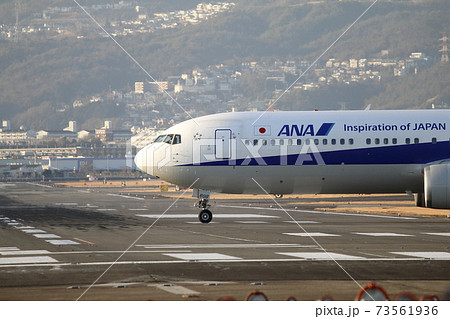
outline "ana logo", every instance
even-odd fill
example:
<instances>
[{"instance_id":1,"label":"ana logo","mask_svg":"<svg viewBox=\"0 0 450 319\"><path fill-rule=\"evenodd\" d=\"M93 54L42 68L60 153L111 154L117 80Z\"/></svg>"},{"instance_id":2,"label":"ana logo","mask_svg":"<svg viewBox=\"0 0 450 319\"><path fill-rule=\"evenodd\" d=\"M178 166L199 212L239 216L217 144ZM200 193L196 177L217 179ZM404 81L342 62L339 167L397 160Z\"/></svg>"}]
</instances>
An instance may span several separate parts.
<instances>
[{"instance_id":1,"label":"ana logo","mask_svg":"<svg viewBox=\"0 0 450 319\"><path fill-rule=\"evenodd\" d=\"M317 131L315 129L313 124L305 125L283 125L283 126L277 136L283 136L287 137L294 136L327 136L335 124L336 123L323 123Z\"/></svg>"}]
</instances>

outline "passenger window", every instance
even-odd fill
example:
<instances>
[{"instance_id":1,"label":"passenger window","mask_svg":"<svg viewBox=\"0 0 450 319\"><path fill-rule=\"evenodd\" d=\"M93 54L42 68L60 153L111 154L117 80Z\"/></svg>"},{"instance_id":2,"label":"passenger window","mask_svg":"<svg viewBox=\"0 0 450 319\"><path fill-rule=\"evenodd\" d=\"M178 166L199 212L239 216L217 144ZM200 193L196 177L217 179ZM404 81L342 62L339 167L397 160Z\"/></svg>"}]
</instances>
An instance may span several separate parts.
<instances>
[{"instance_id":1,"label":"passenger window","mask_svg":"<svg viewBox=\"0 0 450 319\"><path fill-rule=\"evenodd\" d=\"M397 138L393 138L392 140L392 144L395 144L393 145L397 144Z\"/></svg>"},{"instance_id":2,"label":"passenger window","mask_svg":"<svg viewBox=\"0 0 450 319\"><path fill-rule=\"evenodd\" d=\"M170 144L172 143L173 135L174 134L170 134L168 135L164 138L163 142Z\"/></svg>"},{"instance_id":3,"label":"passenger window","mask_svg":"<svg viewBox=\"0 0 450 319\"><path fill-rule=\"evenodd\" d=\"M263 140L262 143L262 145L265 145L263 146L267 145L267 140Z\"/></svg>"},{"instance_id":4,"label":"passenger window","mask_svg":"<svg viewBox=\"0 0 450 319\"><path fill-rule=\"evenodd\" d=\"M254 146L258 145L258 141L256 138L254 141L253 139L253 144Z\"/></svg>"},{"instance_id":5,"label":"passenger window","mask_svg":"<svg viewBox=\"0 0 450 319\"><path fill-rule=\"evenodd\" d=\"M322 143L324 144L322 145L327 145L328 142L327 139L323 139Z\"/></svg>"},{"instance_id":6,"label":"passenger window","mask_svg":"<svg viewBox=\"0 0 450 319\"><path fill-rule=\"evenodd\" d=\"M336 145L336 139L331 139L331 143L332 145Z\"/></svg>"},{"instance_id":7,"label":"passenger window","mask_svg":"<svg viewBox=\"0 0 450 319\"><path fill-rule=\"evenodd\" d=\"M306 139L305 142L306 145L310 145L310 139Z\"/></svg>"},{"instance_id":8,"label":"passenger window","mask_svg":"<svg viewBox=\"0 0 450 319\"><path fill-rule=\"evenodd\" d=\"M352 138L349 139L349 144L352 145L354 144L354 139Z\"/></svg>"},{"instance_id":9,"label":"passenger window","mask_svg":"<svg viewBox=\"0 0 450 319\"><path fill-rule=\"evenodd\" d=\"M375 144L378 144L376 145L380 144L380 139L379 138L375 138Z\"/></svg>"},{"instance_id":10,"label":"passenger window","mask_svg":"<svg viewBox=\"0 0 450 319\"><path fill-rule=\"evenodd\" d=\"M388 138L384 138L383 142L385 143L383 144L389 144L389 139Z\"/></svg>"},{"instance_id":11,"label":"passenger window","mask_svg":"<svg viewBox=\"0 0 450 319\"><path fill-rule=\"evenodd\" d=\"M437 138L432 138L432 144L436 144L437 142Z\"/></svg>"},{"instance_id":12,"label":"passenger window","mask_svg":"<svg viewBox=\"0 0 450 319\"><path fill-rule=\"evenodd\" d=\"M345 139L340 139L340 144L343 145L345 144Z\"/></svg>"},{"instance_id":13,"label":"passenger window","mask_svg":"<svg viewBox=\"0 0 450 319\"><path fill-rule=\"evenodd\" d=\"M297 139L297 143L295 144L300 145L302 144L300 139Z\"/></svg>"},{"instance_id":14,"label":"passenger window","mask_svg":"<svg viewBox=\"0 0 450 319\"><path fill-rule=\"evenodd\" d=\"M411 142L410 143L410 138L406 138L405 141L406 144L410 144Z\"/></svg>"},{"instance_id":15,"label":"passenger window","mask_svg":"<svg viewBox=\"0 0 450 319\"><path fill-rule=\"evenodd\" d=\"M371 139L369 138L366 139L366 144L369 145L371 144Z\"/></svg>"},{"instance_id":16,"label":"passenger window","mask_svg":"<svg viewBox=\"0 0 450 319\"><path fill-rule=\"evenodd\" d=\"M181 142L181 135L177 134L174 136L173 143L171 144L180 144Z\"/></svg>"},{"instance_id":17,"label":"passenger window","mask_svg":"<svg viewBox=\"0 0 450 319\"><path fill-rule=\"evenodd\" d=\"M319 139L314 139L314 143L315 145L319 145Z\"/></svg>"},{"instance_id":18,"label":"passenger window","mask_svg":"<svg viewBox=\"0 0 450 319\"><path fill-rule=\"evenodd\" d=\"M284 140L282 139L279 140L279 145L284 145Z\"/></svg>"},{"instance_id":19,"label":"passenger window","mask_svg":"<svg viewBox=\"0 0 450 319\"><path fill-rule=\"evenodd\" d=\"M250 144L249 140L245 140L245 145L249 145Z\"/></svg>"},{"instance_id":20,"label":"passenger window","mask_svg":"<svg viewBox=\"0 0 450 319\"><path fill-rule=\"evenodd\" d=\"M276 142L273 138L271 141L271 145L274 146L276 145Z\"/></svg>"},{"instance_id":21,"label":"passenger window","mask_svg":"<svg viewBox=\"0 0 450 319\"><path fill-rule=\"evenodd\" d=\"M291 139L288 140L288 145L292 145L293 144L293 140Z\"/></svg>"},{"instance_id":22,"label":"passenger window","mask_svg":"<svg viewBox=\"0 0 450 319\"><path fill-rule=\"evenodd\" d=\"M414 144L419 144L419 138L415 138L414 140Z\"/></svg>"}]
</instances>

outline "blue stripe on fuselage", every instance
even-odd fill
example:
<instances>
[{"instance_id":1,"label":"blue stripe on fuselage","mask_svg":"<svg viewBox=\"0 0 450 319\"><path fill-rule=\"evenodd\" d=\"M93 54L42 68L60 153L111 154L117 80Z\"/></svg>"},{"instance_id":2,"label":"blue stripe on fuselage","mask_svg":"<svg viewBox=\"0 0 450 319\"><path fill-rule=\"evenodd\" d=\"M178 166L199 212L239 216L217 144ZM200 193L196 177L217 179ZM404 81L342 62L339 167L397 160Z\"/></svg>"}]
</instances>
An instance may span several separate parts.
<instances>
[{"instance_id":1,"label":"blue stripe on fuselage","mask_svg":"<svg viewBox=\"0 0 450 319\"><path fill-rule=\"evenodd\" d=\"M429 143L402 145L397 145L367 148L352 149L346 150L326 151L318 153L295 154L271 156L262 157L262 160L253 158L215 161L181 165L179 166L227 166L232 165L257 166L264 162L267 165L337 165L343 164L350 165L372 165L395 164L424 164L439 160L450 159L450 142L440 142L435 144Z\"/></svg>"}]
</instances>

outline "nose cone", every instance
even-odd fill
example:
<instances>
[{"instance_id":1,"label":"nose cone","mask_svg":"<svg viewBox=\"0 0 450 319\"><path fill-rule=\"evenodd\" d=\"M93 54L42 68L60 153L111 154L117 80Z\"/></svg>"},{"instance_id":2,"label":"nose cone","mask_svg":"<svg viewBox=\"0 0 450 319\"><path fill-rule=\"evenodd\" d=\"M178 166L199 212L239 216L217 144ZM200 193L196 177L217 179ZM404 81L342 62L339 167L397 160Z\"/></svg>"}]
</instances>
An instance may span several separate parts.
<instances>
[{"instance_id":1,"label":"nose cone","mask_svg":"<svg viewBox=\"0 0 450 319\"><path fill-rule=\"evenodd\" d=\"M153 154L149 148L150 147L145 147L137 153L134 160L137 168L138 168L142 171L151 175L153 175L152 154Z\"/></svg>"}]
</instances>

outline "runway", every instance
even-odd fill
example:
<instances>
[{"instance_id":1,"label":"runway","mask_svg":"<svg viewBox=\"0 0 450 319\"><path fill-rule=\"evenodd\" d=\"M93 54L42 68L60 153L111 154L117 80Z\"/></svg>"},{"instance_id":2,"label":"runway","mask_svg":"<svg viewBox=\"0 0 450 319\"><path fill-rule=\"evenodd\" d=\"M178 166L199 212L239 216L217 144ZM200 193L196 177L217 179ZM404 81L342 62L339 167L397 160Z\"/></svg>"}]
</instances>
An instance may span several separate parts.
<instances>
[{"instance_id":1,"label":"runway","mask_svg":"<svg viewBox=\"0 0 450 319\"><path fill-rule=\"evenodd\" d=\"M314 300L328 294L339 300L352 300L360 288L373 280L385 287L392 296L404 290L410 290L418 296L425 294L443 295L446 288L450 286L450 220L443 218L378 215L362 212L358 214L335 211L322 211L309 203L293 205L289 199L277 199L282 209L269 199L219 199L212 208L215 217L210 224L201 224L197 217L199 210L193 206L195 199L175 199L155 194L145 197L141 194L125 193L121 188L93 189L58 188L26 183L0 184L0 300L77 300L83 293L82 300L211 300L232 295L241 301L249 291L260 289L274 300L283 300L292 295L301 300ZM95 286L90 286L101 276Z\"/></svg>"}]
</instances>

